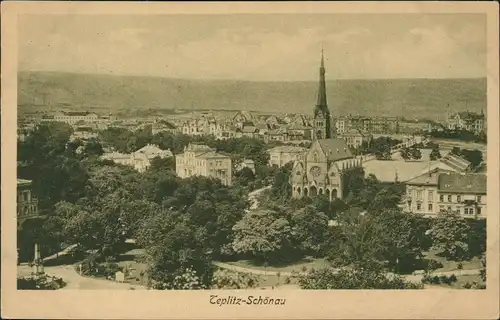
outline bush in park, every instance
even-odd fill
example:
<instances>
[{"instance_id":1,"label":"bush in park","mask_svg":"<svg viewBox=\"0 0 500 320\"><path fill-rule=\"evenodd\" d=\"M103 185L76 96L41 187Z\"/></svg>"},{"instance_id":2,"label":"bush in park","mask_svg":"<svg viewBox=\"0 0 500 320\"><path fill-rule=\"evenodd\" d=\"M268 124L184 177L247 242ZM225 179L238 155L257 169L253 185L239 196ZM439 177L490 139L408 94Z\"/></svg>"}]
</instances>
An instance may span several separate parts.
<instances>
[{"instance_id":1,"label":"bush in park","mask_svg":"<svg viewBox=\"0 0 500 320\"><path fill-rule=\"evenodd\" d=\"M457 280L457 276L456 278L455 274L452 274L449 278L449 280L450 284L455 283Z\"/></svg>"},{"instance_id":2,"label":"bush in park","mask_svg":"<svg viewBox=\"0 0 500 320\"><path fill-rule=\"evenodd\" d=\"M445 275L441 275L439 278L440 283L446 284L450 284L449 281L448 277Z\"/></svg>"},{"instance_id":3,"label":"bush in park","mask_svg":"<svg viewBox=\"0 0 500 320\"><path fill-rule=\"evenodd\" d=\"M45 275L34 277L21 277L17 278L17 289L20 290L58 290L66 285L62 278L53 277Z\"/></svg>"},{"instance_id":4,"label":"bush in park","mask_svg":"<svg viewBox=\"0 0 500 320\"><path fill-rule=\"evenodd\" d=\"M440 282L440 278L437 276L433 276L431 279L430 283L433 284L439 284Z\"/></svg>"}]
</instances>

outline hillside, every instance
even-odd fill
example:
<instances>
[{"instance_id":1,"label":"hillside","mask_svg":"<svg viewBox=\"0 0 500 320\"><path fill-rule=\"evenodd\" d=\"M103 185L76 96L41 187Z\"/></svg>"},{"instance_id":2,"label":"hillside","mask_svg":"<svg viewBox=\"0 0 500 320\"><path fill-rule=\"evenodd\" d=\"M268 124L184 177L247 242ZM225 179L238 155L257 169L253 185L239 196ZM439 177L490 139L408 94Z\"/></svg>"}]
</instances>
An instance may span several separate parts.
<instances>
[{"instance_id":1,"label":"hillside","mask_svg":"<svg viewBox=\"0 0 500 320\"><path fill-rule=\"evenodd\" d=\"M18 72L18 103L20 112L33 112L35 107L39 112L45 107L41 105L64 106L75 109L86 109L117 113L121 110L160 108L165 109L184 109L243 110L310 113L316 100L317 82L257 82L222 80L190 80L148 77L123 76L50 72ZM486 79L398 79L396 80L347 80L331 81L327 82L328 103L333 114L356 114L435 118L445 116L448 104L451 111L469 110L478 111L486 107Z\"/></svg>"}]
</instances>

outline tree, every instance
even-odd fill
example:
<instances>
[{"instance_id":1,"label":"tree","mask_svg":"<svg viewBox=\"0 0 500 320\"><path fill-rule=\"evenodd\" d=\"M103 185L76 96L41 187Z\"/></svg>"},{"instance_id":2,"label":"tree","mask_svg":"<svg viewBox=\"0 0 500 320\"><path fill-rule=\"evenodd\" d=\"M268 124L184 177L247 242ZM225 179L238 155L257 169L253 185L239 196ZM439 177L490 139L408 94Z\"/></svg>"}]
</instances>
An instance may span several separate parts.
<instances>
[{"instance_id":1,"label":"tree","mask_svg":"<svg viewBox=\"0 0 500 320\"><path fill-rule=\"evenodd\" d=\"M481 259L481 262L480 275L483 282L486 282L487 275L486 272L486 255L483 255Z\"/></svg>"},{"instance_id":2,"label":"tree","mask_svg":"<svg viewBox=\"0 0 500 320\"><path fill-rule=\"evenodd\" d=\"M422 156L420 149L419 149L415 147L411 148L411 158L414 160L419 160L423 157Z\"/></svg>"},{"instance_id":3,"label":"tree","mask_svg":"<svg viewBox=\"0 0 500 320\"><path fill-rule=\"evenodd\" d=\"M470 230L469 234L468 245L469 251L471 256L476 256L478 257L484 254L486 250L486 219L471 219L468 222L470 226Z\"/></svg>"},{"instance_id":4,"label":"tree","mask_svg":"<svg viewBox=\"0 0 500 320\"><path fill-rule=\"evenodd\" d=\"M292 234L294 239L304 254L316 255L321 252L325 244L328 233L328 217L323 212L317 211L313 206L309 206L300 210L293 212L291 216Z\"/></svg>"},{"instance_id":5,"label":"tree","mask_svg":"<svg viewBox=\"0 0 500 320\"><path fill-rule=\"evenodd\" d=\"M367 209L370 213L374 214L378 214L383 212L387 209L396 209L401 201L401 197L402 195L391 188L385 187L376 193L372 199L370 204L369 204Z\"/></svg>"},{"instance_id":6,"label":"tree","mask_svg":"<svg viewBox=\"0 0 500 320\"><path fill-rule=\"evenodd\" d=\"M164 158L156 157L151 160L151 164L149 170L154 172L167 171L171 171L175 172L175 157L168 157Z\"/></svg>"},{"instance_id":7,"label":"tree","mask_svg":"<svg viewBox=\"0 0 500 320\"><path fill-rule=\"evenodd\" d=\"M457 212L449 211L442 211L433 222L432 227L430 230L430 236L433 242L433 249L438 251L451 260L460 260L467 259L469 256L468 236L470 231L470 227L465 219L461 217Z\"/></svg>"},{"instance_id":8,"label":"tree","mask_svg":"<svg viewBox=\"0 0 500 320\"><path fill-rule=\"evenodd\" d=\"M292 188L289 182L289 178L291 173L292 164L287 164L286 166L280 167L274 177L274 180L271 189L272 196L277 199L281 200L282 204L286 202L291 198Z\"/></svg>"},{"instance_id":9,"label":"tree","mask_svg":"<svg viewBox=\"0 0 500 320\"><path fill-rule=\"evenodd\" d=\"M342 266L356 265L366 267L376 265L381 265L384 259L383 254L385 250L385 231L375 217L364 214L357 210L351 209L342 214L338 215L337 222L337 226L331 229L330 241L326 246L331 249L327 252L327 256L335 265Z\"/></svg>"},{"instance_id":10,"label":"tree","mask_svg":"<svg viewBox=\"0 0 500 320\"><path fill-rule=\"evenodd\" d=\"M404 213L396 209L386 210L376 218L382 229L385 230L383 240L383 245L384 251L383 256L388 263L389 268L396 272L409 271L413 266L415 261L423 256L422 251L428 248L428 241L426 233L427 227L423 216L412 213Z\"/></svg>"},{"instance_id":11,"label":"tree","mask_svg":"<svg viewBox=\"0 0 500 320\"><path fill-rule=\"evenodd\" d=\"M406 148L401 149L400 153L402 158L406 161L412 158L412 154L409 148L405 147Z\"/></svg>"},{"instance_id":12,"label":"tree","mask_svg":"<svg viewBox=\"0 0 500 320\"><path fill-rule=\"evenodd\" d=\"M255 259L262 262L270 262L280 260L289 256L292 249L292 229L289 222L285 219L278 216L277 213L270 210L261 210L259 211L251 211L244 215L242 219L235 224L233 228L234 233L233 248L236 253L242 253L251 255Z\"/></svg>"},{"instance_id":13,"label":"tree","mask_svg":"<svg viewBox=\"0 0 500 320\"><path fill-rule=\"evenodd\" d=\"M479 166L484 160L483 157L483 153L479 150L475 149L475 150L462 149L460 155L463 157L468 161L470 162L472 167L475 168Z\"/></svg>"},{"instance_id":14,"label":"tree","mask_svg":"<svg viewBox=\"0 0 500 320\"><path fill-rule=\"evenodd\" d=\"M165 211L145 220L141 225L137 235L137 243L146 250L146 258L149 264L148 273L152 280L156 283L155 287L162 289L173 289L181 287L184 288L186 283L191 283L188 289L205 287L207 288L211 285L213 270L211 254L212 249L204 245L203 238L200 238L195 228L192 228L177 212Z\"/></svg>"},{"instance_id":15,"label":"tree","mask_svg":"<svg viewBox=\"0 0 500 320\"><path fill-rule=\"evenodd\" d=\"M441 158L442 157L439 150L439 146L434 146L429 156L431 161L433 161Z\"/></svg>"},{"instance_id":16,"label":"tree","mask_svg":"<svg viewBox=\"0 0 500 320\"><path fill-rule=\"evenodd\" d=\"M85 152L86 155L90 155L99 156L103 154L103 148L101 144L97 139L93 138L91 138L84 144L84 148Z\"/></svg>"},{"instance_id":17,"label":"tree","mask_svg":"<svg viewBox=\"0 0 500 320\"><path fill-rule=\"evenodd\" d=\"M240 170L234 173L235 181L235 183L238 183L243 186L248 186L250 182L254 181L255 179L255 175L251 169L247 167L245 167Z\"/></svg>"},{"instance_id":18,"label":"tree","mask_svg":"<svg viewBox=\"0 0 500 320\"><path fill-rule=\"evenodd\" d=\"M342 200L338 198L335 198L330 204L330 209L329 218L331 219L335 219L338 215L342 213L350 207Z\"/></svg>"},{"instance_id":19,"label":"tree","mask_svg":"<svg viewBox=\"0 0 500 320\"><path fill-rule=\"evenodd\" d=\"M337 270L330 267L312 270L306 275L301 275L298 280L299 284L302 289L316 290L339 289L422 289L424 285L405 281L402 277L394 275L389 275L380 269L367 268L356 266L357 267L343 268Z\"/></svg>"}]
</instances>

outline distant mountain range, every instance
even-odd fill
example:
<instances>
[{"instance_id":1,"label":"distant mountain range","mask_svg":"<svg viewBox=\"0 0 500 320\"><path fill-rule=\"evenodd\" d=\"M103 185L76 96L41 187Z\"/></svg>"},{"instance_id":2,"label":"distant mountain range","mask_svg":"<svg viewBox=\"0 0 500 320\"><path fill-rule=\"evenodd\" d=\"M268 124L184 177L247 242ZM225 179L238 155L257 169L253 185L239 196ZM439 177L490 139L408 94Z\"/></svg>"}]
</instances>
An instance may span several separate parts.
<instances>
[{"instance_id":1,"label":"distant mountain range","mask_svg":"<svg viewBox=\"0 0 500 320\"><path fill-rule=\"evenodd\" d=\"M207 110L245 110L268 113L273 111L279 113L311 113L316 100L317 82L258 82L231 80L191 80L153 77L66 73L56 72L37 72L23 71L18 73L18 103L20 112L28 112L41 111L50 105L55 109L62 107L78 110L90 110L116 113L131 110L166 109ZM430 118L445 117L447 111L453 112L467 110L479 112L482 108L486 113L486 77L472 79L415 79L373 80L332 80L327 82L328 102L331 113L335 115L360 114L372 116L403 116L409 118Z\"/></svg>"}]
</instances>

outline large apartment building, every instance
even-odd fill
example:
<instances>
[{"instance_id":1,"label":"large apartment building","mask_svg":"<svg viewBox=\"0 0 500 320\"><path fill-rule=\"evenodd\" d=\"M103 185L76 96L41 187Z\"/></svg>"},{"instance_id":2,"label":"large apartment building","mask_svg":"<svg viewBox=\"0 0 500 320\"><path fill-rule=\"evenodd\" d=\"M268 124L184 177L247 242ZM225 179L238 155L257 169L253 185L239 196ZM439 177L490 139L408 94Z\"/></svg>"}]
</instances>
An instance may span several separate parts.
<instances>
[{"instance_id":1,"label":"large apartment building","mask_svg":"<svg viewBox=\"0 0 500 320\"><path fill-rule=\"evenodd\" d=\"M50 115L44 115L41 119L42 122L53 122L51 121L59 122L63 122L72 125L79 123L94 123L107 122L111 121L116 120L116 117L109 115L100 115L96 113L92 112L84 111L59 111L54 114Z\"/></svg>"},{"instance_id":2,"label":"large apartment building","mask_svg":"<svg viewBox=\"0 0 500 320\"><path fill-rule=\"evenodd\" d=\"M232 185L232 162L230 157L217 153L216 150L206 145L190 144L184 148L184 153L180 154L176 156L176 172L179 177L186 178L197 175L219 179L224 185Z\"/></svg>"},{"instance_id":3,"label":"large apartment building","mask_svg":"<svg viewBox=\"0 0 500 320\"><path fill-rule=\"evenodd\" d=\"M377 117L355 116L343 116L335 119L335 126L336 132L340 135L353 129L360 130L366 132L372 133L395 134L399 133L400 129L400 119L396 117Z\"/></svg>"},{"instance_id":4,"label":"large apartment building","mask_svg":"<svg viewBox=\"0 0 500 320\"><path fill-rule=\"evenodd\" d=\"M429 217L434 217L440 212L449 210L458 212L461 216L469 218L486 218L486 202L487 198L486 185L486 175L480 174L469 174L453 172L440 169L436 169L412 179L406 182L406 189L405 210L408 212L414 212L423 214Z\"/></svg>"}]
</instances>

